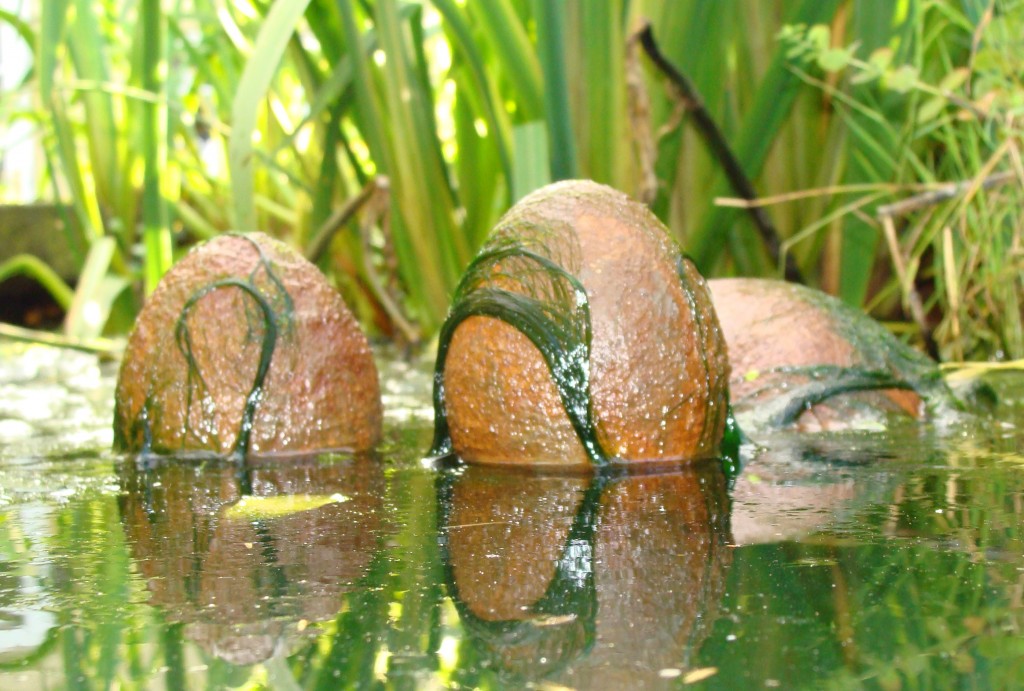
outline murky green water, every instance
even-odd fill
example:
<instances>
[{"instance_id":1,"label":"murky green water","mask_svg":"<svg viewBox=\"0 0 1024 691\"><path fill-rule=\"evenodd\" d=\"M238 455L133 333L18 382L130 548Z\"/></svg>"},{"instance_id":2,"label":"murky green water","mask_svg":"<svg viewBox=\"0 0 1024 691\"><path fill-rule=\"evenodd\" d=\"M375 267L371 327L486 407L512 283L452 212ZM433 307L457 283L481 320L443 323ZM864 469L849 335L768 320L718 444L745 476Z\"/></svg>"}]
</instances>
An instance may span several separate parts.
<instances>
[{"instance_id":1,"label":"murky green water","mask_svg":"<svg viewBox=\"0 0 1024 691\"><path fill-rule=\"evenodd\" d=\"M622 688L700 686L711 688L1014 688L1024 684L1024 440L1020 379L995 382L1006 389L1000 419L964 427L770 439L731 488L714 467L611 478L537 476L474 468L455 471L426 467L418 460L431 439L428 369L389 365L385 371L389 442L376 459L309 458L250 468L241 475L229 466L175 463L140 471L109 453L113 367L76 353L5 345L0 350L0 688L520 688Z\"/></svg>"}]
</instances>

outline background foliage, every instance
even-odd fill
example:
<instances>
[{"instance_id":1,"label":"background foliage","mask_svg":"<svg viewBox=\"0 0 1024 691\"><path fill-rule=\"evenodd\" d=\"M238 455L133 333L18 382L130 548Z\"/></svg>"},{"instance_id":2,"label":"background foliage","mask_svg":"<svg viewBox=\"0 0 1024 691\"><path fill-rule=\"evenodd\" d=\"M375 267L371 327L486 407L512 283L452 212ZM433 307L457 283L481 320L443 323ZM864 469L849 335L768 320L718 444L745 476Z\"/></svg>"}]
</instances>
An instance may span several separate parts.
<instances>
[{"instance_id":1,"label":"background foliage","mask_svg":"<svg viewBox=\"0 0 1024 691\"><path fill-rule=\"evenodd\" d=\"M429 338L443 319L455 282L501 213L520 196L553 179L588 176L646 200L707 275L781 275L780 267L741 209L715 199L733 196L675 94L631 38L646 18L665 56L692 80L762 199L805 280L885 318L914 319L916 336L944 357L1024 357L1020 304L1021 72L1021 0L733 0L617 0L361 1L45 0L37 18L0 14L34 48L35 64L10 93L31 93L35 108L0 105L4 118L35 122L49 165L39 192L70 204L69 238L83 268L66 326L74 336L118 329L185 246L229 229L262 229L299 246L330 275L368 329L403 342ZM885 215L889 205L943 183L963 183L950 198Z\"/></svg>"}]
</instances>

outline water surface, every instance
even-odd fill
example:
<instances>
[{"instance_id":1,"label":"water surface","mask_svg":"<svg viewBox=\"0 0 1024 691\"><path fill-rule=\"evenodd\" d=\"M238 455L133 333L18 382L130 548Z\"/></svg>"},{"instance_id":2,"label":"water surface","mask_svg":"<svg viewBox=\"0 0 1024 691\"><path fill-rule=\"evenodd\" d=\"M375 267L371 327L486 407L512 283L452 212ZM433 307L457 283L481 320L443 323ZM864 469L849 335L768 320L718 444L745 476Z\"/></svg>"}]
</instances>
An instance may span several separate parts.
<instances>
[{"instance_id":1,"label":"water surface","mask_svg":"<svg viewBox=\"0 0 1024 691\"><path fill-rule=\"evenodd\" d=\"M382 361L388 443L373 457L316 456L236 469L219 463L163 463L143 470L109 452L114 365L80 353L6 344L0 346L0 688L253 688L295 689L378 688L761 688L1013 688L1024 678L1024 460L1020 393L1024 380L1006 375L994 382L1004 395L996 417L939 429L915 426L827 435L776 435L747 450L744 473L730 482L715 465L602 478L428 466L420 461L431 440L429 366Z\"/></svg>"}]
</instances>

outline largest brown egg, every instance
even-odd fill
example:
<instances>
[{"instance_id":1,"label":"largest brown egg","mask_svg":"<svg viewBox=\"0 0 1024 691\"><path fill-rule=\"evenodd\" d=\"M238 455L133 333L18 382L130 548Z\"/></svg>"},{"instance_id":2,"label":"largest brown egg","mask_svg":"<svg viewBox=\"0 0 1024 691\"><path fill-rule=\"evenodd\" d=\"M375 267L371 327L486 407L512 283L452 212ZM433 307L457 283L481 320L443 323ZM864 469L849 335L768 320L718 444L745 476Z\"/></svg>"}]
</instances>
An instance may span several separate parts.
<instances>
[{"instance_id":1,"label":"largest brown egg","mask_svg":"<svg viewBox=\"0 0 1024 691\"><path fill-rule=\"evenodd\" d=\"M115 446L125 451L175 454L194 452L243 455L335 449L366 450L380 437L381 405L377 374L370 348L355 319L318 269L288 246L263 234L221 236L193 250L165 276L142 310L128 342L116 387Z\"/></svg>"},{"instance_id":2,"label":"largest brown egg","mask_svg":"<svg viewBox=\"0 0 1024 691\"><path fill-rule=\"evenodd\" d=\"M437 450L450 450L466 461L490 464L535 464L579 466L602 461L690 460L718 455L727 415L728 360L705 282L650 211L622 193L590 181L568 181L544 187L520 201L501 220L462 281L441 337L436 378Z\"/></svg>"}]
</instances>

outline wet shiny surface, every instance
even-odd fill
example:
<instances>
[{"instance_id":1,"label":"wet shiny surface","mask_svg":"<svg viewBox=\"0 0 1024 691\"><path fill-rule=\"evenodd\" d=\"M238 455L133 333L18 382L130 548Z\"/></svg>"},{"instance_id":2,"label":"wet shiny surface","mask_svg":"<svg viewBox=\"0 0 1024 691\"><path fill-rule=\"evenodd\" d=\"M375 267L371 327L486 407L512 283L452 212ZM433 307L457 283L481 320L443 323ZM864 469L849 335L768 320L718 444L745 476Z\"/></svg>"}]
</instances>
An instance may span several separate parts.
<instances>
[{"instance_id":1,"label":"wet shiny surface","mask_svg":"<svg viewBox=\"0 0 1024 691\"><path fill-rule=\"evenodd\" d=\"M688 683L707 688L1014 687L1024 672L1024 458L1021 453L1024 377L1003 376L1000 418L941 429L904 425L884 431L759 437L766 449L748 449L745 471L731 484L712 466L593 479L582 474L531 474L507 469L430 467L420 462L431 438L429 365L411 367L381 358L387 441L375 458L318 457L282 459L237 470L224 464L166 463L142 469L109 453L114 363L100 364L92 356L3 343L0 347L0 688L520 688L674 688Z\"/></svg>"}]
</instances>

